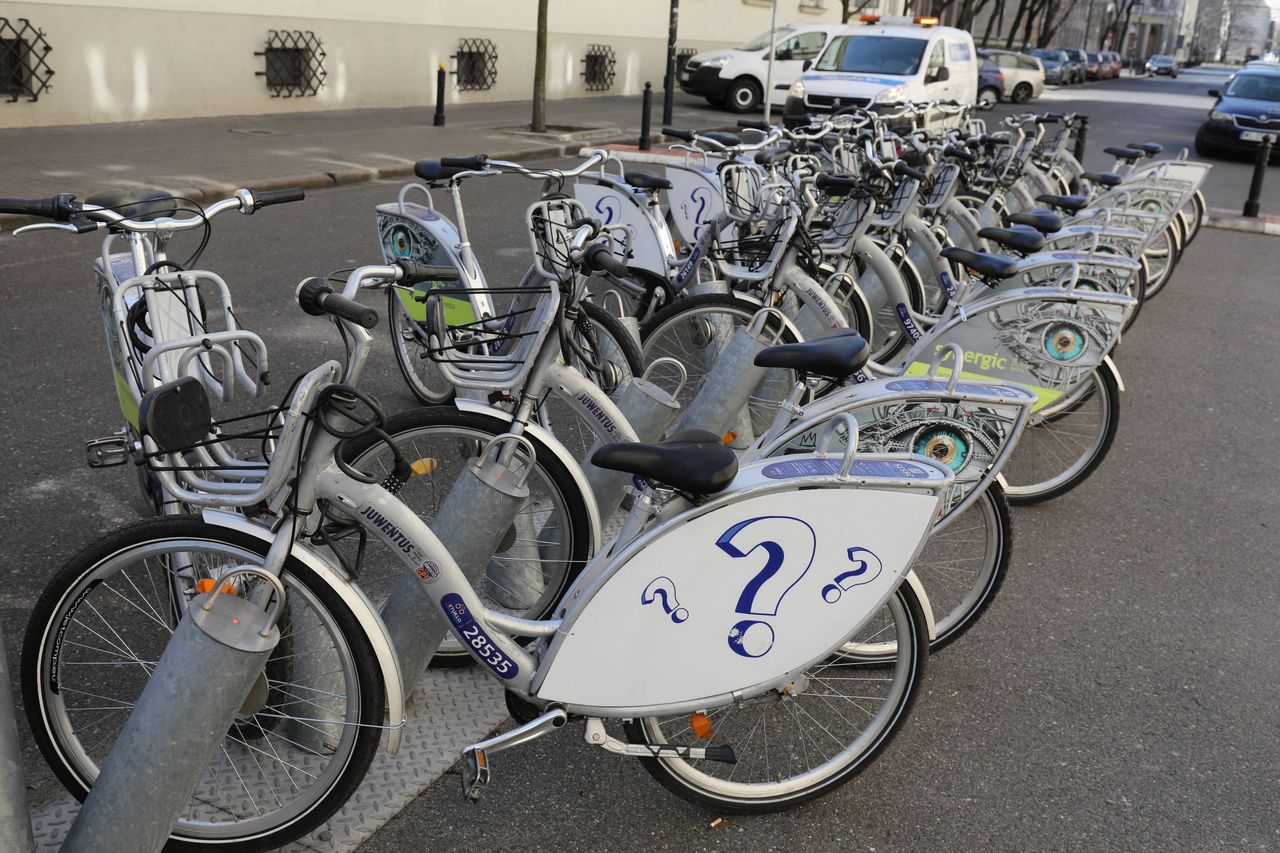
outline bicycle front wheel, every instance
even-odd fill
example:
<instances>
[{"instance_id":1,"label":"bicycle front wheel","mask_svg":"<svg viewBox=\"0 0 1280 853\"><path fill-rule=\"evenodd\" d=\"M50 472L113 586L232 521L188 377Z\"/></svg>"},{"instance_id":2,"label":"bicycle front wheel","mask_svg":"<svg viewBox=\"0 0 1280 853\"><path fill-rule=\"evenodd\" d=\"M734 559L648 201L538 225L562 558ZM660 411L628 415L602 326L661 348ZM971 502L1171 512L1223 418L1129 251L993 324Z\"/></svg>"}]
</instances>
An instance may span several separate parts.
<instances>
[{"instance_id":1,"label":"bicycle front wheel","mask_svg":"<svg viewBox=\"0 0 1280 853\"><path fill-rule=\"evenodd\" d=\"M1034 415L1002 471L1006 481L1005 493L1010 504L1023 505L1038 503L1061 495L1083 482L1104 459L1118 430L1119 406L1119 385L1112 370L1104 363L1075 392Z\"/></svg>"},{"instance_id":2,"label":"bicycle front wheel","mask_svg":"<svg viewBox=\"0 0 1280 853\"><path fill-rule=\"evenodd\" d=\"M258 851L277 848L311 831L341 807L362 780L376 751L384 712L382 677L370 645L345 603L301 562L290 558L281 576L287 593L280 640L206 770L189 805L179 815L166 849ZM233 568L263 565L269 543L240 532L209 525L195 515L144 520L87 546L57 573L37 601L24 640L21 687L33 735L51 768L76 799L84 800L201 580L216 579ZM262 580L241 574L232 583L239 594L253 596Z\"/></svg>"},{"instance_id":3,"label":"bicycle front wheel","mask_svg":"<svg viewBox=\"0 0 1280 853\"><path fill-rule=\"evenodd\" d=\"M828 658L815 664L795 680L793 689L705 711L714 730L709 741L695 736L689 715L647 718L626 722L626 733L632 743L704 747L713 743L733 746L738 763L734 764L669 757L640 759L646 768L662 785L683 798L719 812L766 813L790 808L824 795L851 779L880 753L903 724L922 681L928 650L927 626L919 600L909 585L904 582L875 615ZM893 644L894 653L887 658L879 652L887 642Z\"/></svg>"}]
</instances>

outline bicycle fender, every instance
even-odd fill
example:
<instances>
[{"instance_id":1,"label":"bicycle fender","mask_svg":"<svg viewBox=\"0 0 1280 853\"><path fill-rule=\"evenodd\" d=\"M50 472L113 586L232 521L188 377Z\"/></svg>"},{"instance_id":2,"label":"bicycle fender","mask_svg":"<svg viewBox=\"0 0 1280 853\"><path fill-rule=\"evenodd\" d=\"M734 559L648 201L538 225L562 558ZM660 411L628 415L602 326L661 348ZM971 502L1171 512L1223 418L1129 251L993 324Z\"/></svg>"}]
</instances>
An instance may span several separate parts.
<instances>
[{"instance_id":1,"label":"bicycle fender","mask_svg":"<svg viewBox=\"0 0 1280 853\"><path fill-rule=\"evenodd\" d=\"M912 567L904 578L904 582L910 585L920 602L926 620L928 636L931 644L937 638L936 629L936 624L932 608L923 584Z\"/></svg>"},{"instance_id":2,"label":"bicycle fender","mask_svg":"<svg viewBox=\"0 0 1280 853\"><path fill-rule=\"evenodd\" d=\"M602 526L599 510L594 493L583 472L581 464L574 458L558 439L542 427L531 422L525 427L525 431L540 441L547 448L551 450L570 473L582 495L588 512L588 520L591 527L592 553L598 552L601 546ZM510 422L511 417L509 413L491 406L481 401L460 397L454 399L455 406L461 411L483 414Z\"/></svg>"},{"instance_id":3,"label":"bicycle fender","mask_svg":"<svg viewBox=\"0 0 1280 853\"><path fill-rule=\"evenodd\" d=\"M387 752L394 754L399 751L405 714L405 697L402 690L399 663L392 640L376 608L358 586L347 579L345 575L315 551L295 544L291 555L312 570L320 580L329 586L349 608L370 641L384 680L388 719L399 722L388 730ZM275 538L270 531L239 514L213 509L204 509L201 516L209 524L238 531L269 543Z\"/></svg>"},{"instance_id":4,"label":"bicycle fender","mask_svg":"<svg viewBox=\"0 0 1280 853\"><path fill-rule=\"evenodd\" d=\"M1103 357L1103 363L1108 367L1116 380L1118 388L1122 392L1127 390L1118 368L1109 354Z\"/></svg>"}]
</instances>

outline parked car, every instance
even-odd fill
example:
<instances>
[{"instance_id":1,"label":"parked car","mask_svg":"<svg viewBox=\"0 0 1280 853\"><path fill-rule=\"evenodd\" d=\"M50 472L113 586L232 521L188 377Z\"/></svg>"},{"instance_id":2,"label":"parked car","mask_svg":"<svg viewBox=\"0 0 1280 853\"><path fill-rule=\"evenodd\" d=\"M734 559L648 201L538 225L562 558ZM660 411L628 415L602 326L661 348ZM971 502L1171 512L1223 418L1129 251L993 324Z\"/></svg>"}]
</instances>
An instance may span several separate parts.
<instances>
[{"instance_id":1,"label":"parked car","mask_svg":"<svg viewBox=\"0 0 1280 853\"><path fill-rule=\"evenodd\" d=\"M1086 78L1092 80L1102 80L1109 79L1112 75L1110 62L1104 59L1100 52L1088 52L1087 59Z\"/></svg>"},{"instance_id":2,"label":"parked car","mask_svg":"<svg viewBox=\"0 0 1280 853\"><path fill-rule=\"evenodd\" d=\"M1070 72L1072 78L1070 82L1083 83L1087 78L1087 69L1088 59L1087 54L1083 49L1077 48L1062 48L1061 50L1067 55Z\"/></svg>"},{"instance_id":3,"label":"parked car","mask_svg":"<svg viewBox=\"0 0 1280 853\"><path fill-rule=\"evenodd\" d=\"M832 112L847 107L865 107L881 103L907 101L954 100L966 104L975 104L978 92L978 63L971 34L965 30L935 26L935 18L924 18L916 25L910 17L862 16L863 26L848 27L833 37L815 63L790 88L783 115L787 121L801 120L810 113ZM926 126L956 121L940 114L925 118Z\"/></svg>"},{"instance_id":4,"label":"parked car","mask_svg":"<svg viewBox=\"0 0 1280 853\"><path fill-rule=\"evenodd\" d=\"M1072 82L1068 65L1070 61L1066 53L1062 50L1041 48L1033 51L1033 55L1040 60L1044 69L1046 83L1052 85L1066 85Z\"/></svg>"},{"instance_id":5,"label":"parked car","mask_svg":"<svg viewBox=\"0 0 1280 853\"><path fill-rule=\"evenodd\" d=\"M697 54L688 60L679 74L679 86L683 91L703 97L710 103L740 113L755 110L763 104L770 47L770 34L766 32L736 48L711 51ZM784 104L787 90L803 72L806 62L817 58L834 33L849 29L839 24L808 24L778 27L773 42L774 58L772 103Z\"/></svg>"},{"instance_id":6,"label":"parked car","mask_svg":"<svg viewBox=\"0 0 1280 853\"><path fill-rule=\"evenodd\" d=\"M1006 97L1014 103L1024 103L1040 95L1043 91L1046 80L1046 71L1039 58L1030 55L1011 51L988 49L980 49L978 54L993 61L1004 75L1004 92Z\"/></svg>"},{"instance_id":7,"label":"parked car","mask_svg":"<svg viewBox=\"0 0 1280 853\"><path fill-rule=\"evenodd\" d=\"M1206 156L1221 152L1255 152L1266 134L1280 136L1280 66L1250 66L1240 70L1230 78L1223 89L1211 89L1207 92L1217 99L1195 136L1195 147L1197 155Z\"/></svg>"},{"instance_id":8,"label":"parked car","mask_svg":"<svg viewBox=\"0 0 1280 853\"><path fill-rule=\"evenodd\" d=\"M1145 69L1148 74L1169 76L1175 80L1178 75L1178 65L1177 60L1170 56L1157 54L1150 57L1145 64Z\"/></svg>"},{"instance_id":9,"label":"parked car","mask_svg":"<svg viewBox=\"0 0 1280 853\"><path fill-rule=\"evenodd\" d=\"M998 65L990 57L982 57L978 72L978 89L976 105L979 110L989 110L1003 99L1005 95L1005 76Z\"/></svg>"},{"instance_id":10,"label":"parked car","mask_svg":"<svg viewBox=\"0 0 1280 853\"><path fill-rule=\"evenodd\" d=\"M1119 53L1115 51L1104 51L1100 54L1106 58L1110 65L1111 75L1112 78L1120 78L1124 65L1123 59Z\"/></svg>"}]
</instances>

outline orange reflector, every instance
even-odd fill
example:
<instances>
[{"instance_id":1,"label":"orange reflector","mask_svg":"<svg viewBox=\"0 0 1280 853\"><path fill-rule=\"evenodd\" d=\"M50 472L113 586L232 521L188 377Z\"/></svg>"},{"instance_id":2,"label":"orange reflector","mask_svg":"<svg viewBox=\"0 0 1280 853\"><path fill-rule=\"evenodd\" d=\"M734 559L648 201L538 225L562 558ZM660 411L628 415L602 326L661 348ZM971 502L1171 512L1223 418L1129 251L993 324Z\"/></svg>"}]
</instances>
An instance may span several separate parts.
<instances>
[{"instance_id":1,"label":"orange reflector","mask_svg":"<svg viewBox=\"0 0 1280 853\"><path fill-rule=\"evenodd\" d=\"M208 578L201 578L196 581L196 589L198 593L205 594L211 592L214 588L215 583L214 579ZM234 588L229 584L223 584L222 591L223 594L235 594Z\"/></svg>"},{"instance_id":2,"label":"orange reflector","mask_svg":"<svg viewBox=\"0 0 1280 853\"><path fill-rule=\"evenodd\" d=\"M693 732L700 740L707 741L711 739L713 732L712 724L707 716L700 712L695 712L690 715L690 724Z\"/></svg>"},{"instance_id":3,"label":"orange reflector","mask_svg":"<svg viewBox=\"0 0 1280 853\"><path fill-rule=\"evenodd\" d=\"M737 433L731 431L724 434L722 438L722 444L728 445L732 443L737 437Z\"/></svg>"},{"instance_id":4,"label":"orange reflector","mask_svg":"<svg viewBox=\"0 0 1280 853\"><path fill-rule=\"evenodd\" d=\"M935 26L939 23L939 19L936 17L916 17L914 21L916 24L924 26Z\"/></svg>"},{"instance_id":5,"label":"orange reflector","mask_svg":"<svg viewBox=\"0 0 1280 853\"><path fill-rule=\"evenodd\" d=\"M864 23L874 23L879 22L880 16L875 14L865 14L860 16L859 20Z\"/></svg>"},{"instance_id":6,"label":"orange reflector","mask_svg":"<svg viewBox=\"0 0 1280 853\"><path fill-rule=\"evenodd\" d=\"M427 475L433 472L438 466L437 460L433 458L423 458L413 462L410 467L413 474L419 476Z\"/></svg>"}]
</instances>

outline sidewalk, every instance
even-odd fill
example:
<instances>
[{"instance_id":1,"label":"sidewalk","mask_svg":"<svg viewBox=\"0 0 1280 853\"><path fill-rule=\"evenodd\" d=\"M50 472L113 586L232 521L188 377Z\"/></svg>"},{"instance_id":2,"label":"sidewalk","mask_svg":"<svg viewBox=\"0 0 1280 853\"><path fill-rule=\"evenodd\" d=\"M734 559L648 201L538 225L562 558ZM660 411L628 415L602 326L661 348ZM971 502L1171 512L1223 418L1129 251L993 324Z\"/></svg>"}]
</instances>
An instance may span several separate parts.
<instances>
[{"instance_id":1,"label":"sidewalk","mask_svg":"<svg viewBox=\"0 0 1280 853\"><path fill-rule=\"evenodd\" d=\"M641 98L621 96L548 101L548 125L593 128L570 136L528 134L530 102L520 101L449 107L446 127L432 127L433 108L370 109L267 116L242 116L135 123L0 130L3 171L0 175L0 196L34 198L70 191L81 199L97 191L122 187L157 188L200 200L220 199L239 186L264 189L298 186L310 188L409 175L416 159L481 153L514 159L556 156L594 142L638 140ZM702 126L732 119L707 108L676 108L673 119L676 125ZM656 136L661 126L661 97L654 103L653 130ZM0 215L0 226L12 227L19 219Z\"/></svg>"}]
</instances>

